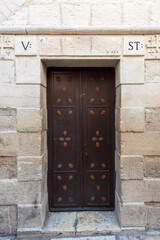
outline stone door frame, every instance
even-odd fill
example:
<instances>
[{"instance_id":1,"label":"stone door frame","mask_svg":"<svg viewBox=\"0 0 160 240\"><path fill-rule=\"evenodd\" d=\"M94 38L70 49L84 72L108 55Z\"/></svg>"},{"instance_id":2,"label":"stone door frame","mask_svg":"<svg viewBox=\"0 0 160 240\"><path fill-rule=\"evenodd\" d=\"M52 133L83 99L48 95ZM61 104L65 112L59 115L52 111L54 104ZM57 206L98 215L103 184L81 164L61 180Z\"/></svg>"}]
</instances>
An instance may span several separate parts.
<instances>
[{"instance_id":1,"label":"stone door frame","mask_svg":"<svg viewBox=\"0 0 160 240\"><path fill-rule=\"evenodd\" d=\"M119 121L117 112L118 112L117 108L120 108L120 83L121 81L120 76L121 78L120 69L120 65L121 63L120 58L99 57L65 57L59 58L60 57L56 57L52 58L42 58L41 61L41 75L42 81L47 88L47 67L98 67L114 67L115 69L115 87L116 91L115 108L115 119L117 125ZM117 197L117 193L118 185L117 186L118 180L114 183L116 184L115 189L115 210L118 215L119 211L119 197ZM116 168L117 165L118 167L118 163L119 159L116 156L119 154L115 153L115 169L118 171L117 176L119 175L119 169ZM120 145L120 142L118 138L118 134L115 134L115 138L116 147ZM44 206L47 206L44 217L43 218L43 222L44 222L46 214L48 213L48 199ZM46 89L45 87L45 92L43 92L41 98L46 98ZM47 114L46 114L42 117L44 117L43 121L47 123ZM44 106L42 106L46 109L47 108L46 104L46 100ZM47 168L46 167L46 172L44 175L46 176L47 172ZM48 191L47 193L47 200L48 198ZM117 127L118 126L115 126L115 131ZM47 164L48 166L48 161Z\"/></svg>"}]
</instances>

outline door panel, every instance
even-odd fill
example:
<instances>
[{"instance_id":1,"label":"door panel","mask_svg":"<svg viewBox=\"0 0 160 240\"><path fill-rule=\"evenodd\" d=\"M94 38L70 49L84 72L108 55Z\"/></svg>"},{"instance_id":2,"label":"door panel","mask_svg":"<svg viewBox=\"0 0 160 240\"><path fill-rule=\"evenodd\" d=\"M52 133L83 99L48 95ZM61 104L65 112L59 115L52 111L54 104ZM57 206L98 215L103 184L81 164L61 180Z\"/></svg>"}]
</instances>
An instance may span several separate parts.
<instances>
[{"instance_id":1,"label":"door panel","mask_svg":"<svg viewBox=\"0 0 160 240\"><path fill-rule=\"evenodd\" d=\"M48 185L49 189L49 200L50 210L63 210L106 209L111 209L114 205L114 69L97 68L75 69L64 68L66 69L49 69L48 94L48 141L49 163Z\"/></svg>"}]
</instances>

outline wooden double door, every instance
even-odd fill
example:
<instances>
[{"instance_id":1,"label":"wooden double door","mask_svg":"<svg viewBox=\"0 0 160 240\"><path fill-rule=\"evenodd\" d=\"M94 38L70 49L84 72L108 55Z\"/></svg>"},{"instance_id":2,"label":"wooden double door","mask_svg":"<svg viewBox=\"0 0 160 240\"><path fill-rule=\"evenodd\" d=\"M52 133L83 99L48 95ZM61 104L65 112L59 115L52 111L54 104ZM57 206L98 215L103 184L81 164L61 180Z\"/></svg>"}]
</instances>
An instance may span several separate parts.
<instances>
[{"instance_id":1,"label":"wooden double door","mask_svg":"<svg viewBox=\"0 0 160 240\"><path fill-rule=\"evenodd\" d=\"M49 200L50 211L83 210L112 210L114 207L114 101L115 97L114 74L114 68L109 68L51 68L48 72L48 151L49 155L48 176Z\"/></svg>"}]
</instances>

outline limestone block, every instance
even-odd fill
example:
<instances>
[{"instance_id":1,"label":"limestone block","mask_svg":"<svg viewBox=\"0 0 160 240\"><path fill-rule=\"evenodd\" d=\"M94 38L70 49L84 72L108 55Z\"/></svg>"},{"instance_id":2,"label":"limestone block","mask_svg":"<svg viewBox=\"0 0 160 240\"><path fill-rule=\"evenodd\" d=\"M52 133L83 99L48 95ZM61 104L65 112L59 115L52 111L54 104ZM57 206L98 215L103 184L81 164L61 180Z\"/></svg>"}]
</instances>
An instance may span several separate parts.
<instances>
[{"instance_id":1,"label":"limestone block","mask_svg":"<svg viewBox=\"0 0 160 240\"><path fill-rule=\"evenodd\" d=\"M48 120L47 113L47 109L42 109L42 130L47 130L47 118Z\"/></svg>"},{"instance_id":2,"label":"limestone block","mask_svg":"<svg viewBox=\"0 0 160 240\"><path fill-rule=\"evenodd\" d=\"M0 61L0 74L1 84L6 83L14 83L15 79L14 78L14 62L12 61Z\"/></svg>"},{"instance_id":3,"label":"limestone block","mask_svg":"<svg viewBox=\"0 0 160 240\"><path fill-rule=\"evenodd\" d=\"M153 3L155 4L151 4L151 22L150 23L151 25L155 25L159 24L159 18L158 20L160 13L160 7L159 2L155 1Z\"/></svg>"},{"instance_id":4,"label":"limestone block","mask_svg":"<svg viewBox=\"0 0 160 240\"><path fill-rule=\"evenodd\" d=\"M120 128L122 132L143 132L145 128L145 113L144 108L121 108L121 117L120 115L121 123Z\"/></svg>"},{"instance_id":5,"label":"limestone block","mask_svg":"<svg viewBox=\"0 0 160 240\"><path fill-rule=\"evenodd\" d=\"M66 3L68 4L62 4L62 24L65 25L78 25L82 26L86 25L90 25L90 18L91 14L90 9L90 5L88 4L80 3L76 3L72 4Z\"/></svg>"},{"instance_id":6,"label":"limestone block","mask_svg":"<svg viewBox=\"0 0 160 240\"><path fill-rule=\"evenodd\" d=\"M17 176L17 161L15 157L0 157L0 179L7 179L16 178Z\"/></svg>"},{"instance_id":7,"label":"limestone block","mask_svg":"<svg viewBox=\"0 0 160 240\"><path fill-rule=\"evenodd\" d=\"M47 87L47 68L45 64L41 61L40 60L40 64L41 76L41 82L44 87Z\"/></svg>"},{"instance_id":8,"label":"limestone block","mask_svg":"<svg viewBox=\"0 0 160 240\"><path fill-rule=\"evenodd\" d=\"M5 233L9 234L10 232L10 228L9 217L8 210L8 206L0 206L0 233L7 234Z\"/></svg>"},{"instance_id":9,"label":"limestone block","mask_svg":"<svg viewBox=\"0 0 160 240\"><path fill-rule=\"evenodd\" d=\"M14 234L14 236L17 232L17 206L15 205L11 206L9 206L9 211L10 225L10 230L11 234Z\"/></svg>"},{"instance_id":10,"label":"limestone block","mask_svg":"<svg viewBox=\"0 0 160 240\"><path fill-rule=\"evenodd\" d=\"M142 180L127 180L129 181L123 180L121 185L122 191L122 195L121 195L123 202L133 202L131 203L136 202L160 202L160 180L154 179L156 180L150 179L146 179Z\"/></svg>"},{"instance_id":11,"label":"limestone block","mask_svg":"<svg viewBox=\"0 0 160 240\"><path fill-rule=\"evenodd\" d=\"M41 182L39 181L34 181L18 182L18 181L14 179L11 180L3 181L1 179L0 184L0 205L4 205L23 204L37 204L41 202Z\"/></svg>"},{"instance_id":12,"label":"limestone block","mask_svg":"<svg viewBox=\"0 0 160 240\"><path fill-rule=\"evenodd\" d=\"M160 144L160 133L154 132L147 132L145 133L121 133L121 147L122 154L127 155L159 155L160 153L159 142Z\"/></svg>"},{"instance_id":13,"label":"limestone block","mask_svg":"<svg viewBox=\"0 0 160 240\"><path fill-rule=\"evenodd\" d=\"M146 130L151 131L160 131L160 108L150 108L146 109Z\"/></svg>"},{"instance_id":14,"label":"limestone block","mask_svg":"<svg viewBox=\"0 0 160 240\"><path fill-rule=\"evenodd\" d=\"M123 204L123 206L121 210L121 227L138 226L145 226L145 216L146 218L145 211L145 205L142 203L135 203L131 204Z\"/></svg>"},{"instance_id":15,"label":"limestone block","mask_svg":"<svg viewBox=\"0 0 160 240\"><path fill-rule=\"evenodd\" d=\"M91 43L90 36L73 36L75 37L69 36L64 36L62 39L62 55L90 55L91 53Z\"/></svg>"},{"instance_id":16,"label":"limestone block","mask_svg":"<svg viewBox=\"0 0 160 240\"><path fill-rule=\"evenodd\" d=\"M141 156L122 156L120 160L121 177L121 179L143 179L143 157Z\"/></svg>"},{"instance_id":17,"label":"limestone block","mask_svg":"<svg viewBox=\"0 0 160 240\"><path fill-rule=\"evenodd\" d=\"M124 36L124 40L123 55L126 56L132 56L130 55L137 56L141 56L145 55L145 44L144 40L145 40L144 36Z\"/></svg>"},{"instance_id":18,"label":"limestone block","mask_svg":"<svg viewBox=\"0 0 160 240\"><path fill-rule=\"evenodd\" d=\"M119 56L121 54L122 42L122 38L118 36L93 36L92 38L91 36L92 51L92 55L100 55Z\"/></svg>"},{"instance_id":19,"label":"limestone block","mask_svg":"<svg viewBox=\"0 0 160 240\"><path fill-rule=\"evenodd\" d=\"M115 133L116 149L118 153L121 153L121 133L117 131Z\"/></svg>"},{"instance_id":20,"label":"limestone block","mask_svg":"<svg viewBox=\"0 0 160 240\"><path fill-rule=\"evenodd\" d=\"M41 205L33 205L27 206L29 205L18 205L18 228L33 228L37 227L41 228L42 227L41 210Z\"/></svg>"},{"instance_id":21,"label":"limestone block","mask_svg":"<svg viewBox=\"0 0 160 240\"><path fill-rule=\"evenodd\" d=\"M0 108L6 108L10 107L13 108L17 107L28 108L39 108L40 106L40 86L38 85L13 85L3 84L5 85L1 85L0 104Z\"/></svg>"},{"instance_id":22,"label":"limestone block","mask_svg":"<svg viewBox=\"0 0 160 240\"><path fill-rule=\"evenodd\" d=\"M47 4L45 5L30 5L29 8L29 24L38 25L60 25L60 12L59 5L57 4L53 4L49 5Z\"/></svg>"},{"instance_id":23,"label":"limestone block","mask_svg":"<svg viewBox=\"0 0 160 240\"><path fill-rule=\"evenodd\" d=\"M42 154L46 152L47 152L47 131L43 131L41 135L41 148Z\"/></svg>"},{"instance_id":24,"label":"limestone block","mask_svg":"<svg viewBox=\"0 0 160 240\"><path fill-rule=\"evenodd\" d=\"M121 183L122 195L121 193L122 202L127 203L133 202L131 203L138 202L144 202L146 198L146 191L145 187L144 182L143 180L123 180Z\"/></svg>"},{"instance_id":25,"label":"limestone block","mask_svg":"<svg viewBox=\"0 0 160 240\"><path fill-rule=\"evenodd\" d=\"M151 82L160 83L160 61L156 60L155 61L153 60L151 61L146 61L145 64L145 72L146 82L150 82L149 83Z\"/></svg>"},{"instance_id":26,"label":"limestone block","mask_svg":"<svg viewBox=\"0 0 160 240\"><path fill-rule=\"evenodd\" d=\"M42 152L41 145L41 133L18 133L19 141L19 145L18 156L40 156Z\"/></svg>"},{"instance_id":27,"label":"limestone block","mask_svg":"<svg viewBox=\"0 0 160 240\"><path fill-rule=\"evenodd\" d=\"M122 16L121 7L120 3L116 2L118 3L113 3L103 4L105 3L98 4L94 4L92 7L92 22L93 26L99 25L104 26L109 25L121 25L122 23Z\"/></svg>"},{"instance_id":28,"label":"limestone block","mask_svg":"<svg viewBox=\"0 0 160 240\"><path fill-rule=\"evenodd\" d=\"M33 55L37 55L37 40L35 36L23 36L19 35L21 36L16 36L15 39L15 55L25 55L23 56L27 55L31 56Z\"/></svg>"},{"instance_id":29,"label":"limestone block","mask_svg":"<svg viewBox=\"0 0 160 240\"><path fill-rule=\"evenodd\" d=\"M144 5L142 1L135 2L131 2L127 1L129 2L125 2L125 4L123 4L123 24L126 25L149 25L150 23L150 5L146 1Z\"/></svg>"},{"instance_id":30,"label":"limestone block","mask_svg":"<svg viewBox=\"0 0 160 240\"><path fill-rule=\"evenodd\" d=\"M149 179L145 179L144 183L145 185L144 184L145 192L145 200L143 201L148 202L160 202L160 179L151 179L147 178Z\"/></svg>"},{"instance_id":31,"label":"limestone block","mask_svg":"<svg viewBox=\"0 0 160 240\"><path fill-rule=\"evenodd\" d=\"M42 83L41 80L42 80L41 77L40 63L40 59L31 57L29 58L23 58L19 57L21 58L16 58L16 83L27 83L25 84L32 83Z\"/></svg>"},{"instance_id":32,"label":"limestone block","mask_svg":"<svg viewBox=\"0 0 160 240\"><path fill-rule=\"evenodd\" d=\"M122 99L121 95L122 85L120 85L116 88L115 92L116 90L116 104L115 102L116 108L121 108L121 99Z\"/></svg>"},{"instance_id":33,"label":"limestone block","mask_svg":"<svg viewBox=\"0 0 160 240\"><path fill-rule=\"evenodd\" d=\"M122 107L145 107L160 107L160 93L159 95L160 89L160 84L149 83L145 85L124 85L121 87L122 95Z\"/></svg>"},{"instance_id":34,"label":"limestone block","mask_svg":"<svg viewBox=\"0 0 160 240\"><path fill-rule=\"evenodd\" d=\"M45 87L41 86L40 91L40 97L41 95L40 104L41 108L47 109L45 108L47 108L47 89Z\"/></svg>"},{"instance_id":35,"label":"limestone block","mask_svg":"<svg viewBox=\"0 0 160 240\"><path fill-rule=\"evenodd\" d=\"M5 131L16 131L16 109L4 108L0 108L0 131L4 132Z\"/></svg>"},{"instance_id":36,"label":"limestone block","mask_svg":"<svg viewBox=\"0 0 160 240\"><path fill-rule=\"evenodd\" d=\"M25 109L19 108L21 109L17 109L17 131L22 132L38 132L42 131L42 110L38 109Z\"/></svg>"},{"instance_id":37,"label":"limestone block","mask_svg":"<svg viewBox=\"0 0 160 240\"><path fill-rule=\"evenodd\" d=\"M40 55L51 55L49 56L56 55L61 55L61 48L60 43L61 45L60 40L61 38L58 36L41 36L43 37L39 37L39 51Z\"/></svg>"},{"instance_id":38,"label":"limestone block","mask_svg":"<svg viewBox=\"0 0 160 240\"><path fill-rule=\"evenodd\" d=\"M130 58L132 57L124 57L122 61L122 83L134 83L138 84L140 83L144 83L144 58L138 57Z\"/></svg>"},{"instance_id":39,"label":"limestone block","mask_svg":"<svg viewBox=\"0 0 160 240\"><path fill-rule=\"evenodd\" d=\"M121 120L120 115L121 109L120 108L116 108L115 111L115 130L120 131Z\"/></svg>"},{"instance_id":40,"label":"limestone block","mask_svg":"<svg viewBox=\"0 0 160 240\"><path fill-rule=\"evenodd\" d=\"M10 16L9 19L8 18L5 22L4 20L3 23L5 25L27 25L28 21L28 8L26 7L24 7L15 12L15 14Z\"/></svg>"},{"instance_id":41,"label":"limestone block","mask_svg":"<svg viewBox=\"0 0 160 240\"><path fill-rule=\"evenodd\" d=\"M145 177L156 178L160 178L160 157L158 156L145 156L144 159L144 175Z\"/></svg>"},{"instance_id":42,"label":"limestone block","mask_svg":"<svg viewBox=\"0 0 160 240\"><path fill-rule=\"evenodd\" d=\"M0 133L0 156L17 156L18 148L18 137L16 132L6 132L4 133Z\"/></svg>"},{"instance_id":43,"label":"limestone block","mask_svg":"<svg viewBox=\"0 0 160 240\"><path fill-rule=\"evenodd\" d=\"M151 229L155 229L159 230L160 222L160 207L155 206L151 207L153 206L149 206L146 208L147 216L147 227Z\"/></svg>"},{"instance_id":44,"label":"limestone block","mask_svg":"<svg viewBox=\"0 0 160 240\"><path fill-rule=\"evenodd\" d=\"M42 157L18 157L17 160L17 177L19 181L34 180L41 180L42 176Z\"/></svg>"},{"instance_id":45,"label":"limestone block","mask_svg":"<svg viewBox=\"0 0 160 240\"><path fill-rule=\"evenodd\" d=\"M46 194L42 202L42 225L43 227L48 211L48 194Z\"/></svg>"},{"instance_id":46,"label":"limestone block","mask_svg":"<svg viewBox=\"0 0 160 240\"><path fill-rule=\"evenodd\" d=\"M122 61L119 61L117 65L116 64L115 73L115 85L116 87L120 85L122 81Z\"/></svg>"}]
</instances>

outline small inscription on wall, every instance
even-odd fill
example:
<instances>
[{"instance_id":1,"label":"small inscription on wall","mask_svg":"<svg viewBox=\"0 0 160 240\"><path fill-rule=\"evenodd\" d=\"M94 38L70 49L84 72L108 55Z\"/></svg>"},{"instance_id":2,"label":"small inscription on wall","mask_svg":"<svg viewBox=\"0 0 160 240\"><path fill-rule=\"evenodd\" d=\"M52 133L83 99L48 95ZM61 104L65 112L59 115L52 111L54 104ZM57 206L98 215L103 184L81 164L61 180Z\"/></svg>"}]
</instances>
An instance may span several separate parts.
<instances>
[{"instance_id":1,"label":"small inscription on wall","mask_svg":"<svg viewBox=\"0 0 160 240\"><path fill-rule=\"evenodd\" d=\"M143 55L145 54L145 50L144 37L140 37L137 36L133 37L124 37L124 55Z\"/></svg>"},{"instance_id":2,"label":"small inscription on wall","mask_svg":"<svg viewBox=\"0 0 160 240\"><path fill-rule=\"evenodd\" d=\"M37 55L37 46L36 37L35 37L29 36L31 37L25 36L27 37L21 36L17 36L15 39L15 55Z\"/></svg>"}]
</instances>

